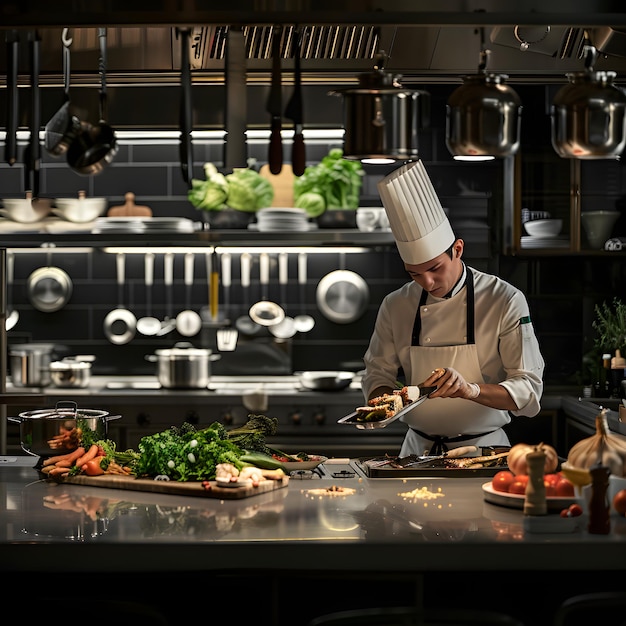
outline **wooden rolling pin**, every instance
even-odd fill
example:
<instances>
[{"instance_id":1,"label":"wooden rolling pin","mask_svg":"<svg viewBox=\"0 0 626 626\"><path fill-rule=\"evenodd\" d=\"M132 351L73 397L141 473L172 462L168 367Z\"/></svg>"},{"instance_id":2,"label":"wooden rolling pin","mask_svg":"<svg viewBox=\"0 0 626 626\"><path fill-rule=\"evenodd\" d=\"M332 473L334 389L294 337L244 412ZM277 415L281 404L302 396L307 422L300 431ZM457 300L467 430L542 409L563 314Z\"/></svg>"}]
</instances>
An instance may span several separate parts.
<instances>
[{"instance_id":1,"label":"wooden rolling pin","mask_svg":"<svg viewBox=\"0 0 626 626\"><path fill-rule=\"evenodd\" d=\"M146 206L139 206L135 204L135 194L131 192L125 193L125 204L123 205L111 207L107 213L107 217L152 217L152 210Z\"/></svg>"}]
</instances>

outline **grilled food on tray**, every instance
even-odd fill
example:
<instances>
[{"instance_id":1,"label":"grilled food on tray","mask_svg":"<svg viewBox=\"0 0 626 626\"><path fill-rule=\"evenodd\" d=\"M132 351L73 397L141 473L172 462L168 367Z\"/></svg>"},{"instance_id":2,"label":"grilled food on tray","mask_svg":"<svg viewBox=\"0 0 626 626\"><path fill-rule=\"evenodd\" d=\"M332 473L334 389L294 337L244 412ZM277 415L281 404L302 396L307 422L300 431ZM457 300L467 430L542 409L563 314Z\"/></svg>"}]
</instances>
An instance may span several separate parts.
<instances>
[{"instance_id":1,"label":"grilled food on tray","mask_svg":"<svg viewBox=\"0 0 626 626\"><path fill-rule=\"evenodd\" d=\"M384 420L392 417L399 411L419 398L420 393L418 387L414 386L405 386L388 394L384 394L368 400L367 406L356 407L356 421L361 422L375 422Z\"/></svg>"}]
</instances>

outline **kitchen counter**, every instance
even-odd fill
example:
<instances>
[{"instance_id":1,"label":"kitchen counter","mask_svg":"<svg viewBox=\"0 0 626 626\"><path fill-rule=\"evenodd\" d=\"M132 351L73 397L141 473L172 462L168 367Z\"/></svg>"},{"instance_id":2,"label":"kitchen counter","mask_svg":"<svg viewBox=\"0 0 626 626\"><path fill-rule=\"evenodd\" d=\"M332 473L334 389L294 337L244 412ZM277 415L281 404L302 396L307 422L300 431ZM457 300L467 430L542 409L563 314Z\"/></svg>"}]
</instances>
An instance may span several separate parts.
<instances>
[{"instance_id":1,"label":"kitchen counter","mask_svg":"<svg viewBox=\"0 0 626 626\"><path fill-rule=\"evenodd\" d=\"M385 578L411 582L413 592L426 582L488 575L492 585L498 585L497 573L507 572L512 584L544 577L583 580L588 590L591 580L623 581L626 549L626 519L612 515L610 535L589 535L582 517L578 525L550 514L555 532L526 532L522 510L485 502L481 485L490 478L469 476L446 478L366 478L354 460L336 459L320 467L320 474L292 475L287 487L236 501L59 484L39 480L33 456L2 456L0 462L0 570L20 579L83 580L83 574L94 570L107 582L125 574L137 582L167 571L168 585L180 580L263 575L266 589L271 579L286 589L296 581L342 579L344 588L373 571L383 590ZM344 492L330 491L337 486Z\"/></svg>"}]
</instances>

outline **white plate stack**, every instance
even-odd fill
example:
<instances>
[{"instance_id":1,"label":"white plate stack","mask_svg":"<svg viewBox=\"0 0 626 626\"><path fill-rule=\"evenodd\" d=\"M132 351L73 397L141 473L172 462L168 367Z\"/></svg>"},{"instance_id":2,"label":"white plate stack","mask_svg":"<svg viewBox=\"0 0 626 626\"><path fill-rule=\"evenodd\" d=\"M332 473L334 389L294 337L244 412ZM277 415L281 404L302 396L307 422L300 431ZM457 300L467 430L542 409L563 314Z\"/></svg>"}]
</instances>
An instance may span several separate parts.
<instances>
[{"instance_id":1,"label":"white plate stack","mask_svg":"<svg viewBox=\"0 0 626 626\"><path fill-rule=\"evenodd\" d=\"M308 215L305 209L297 208L272 207L260 209L257 213L257 223L249 225L249 229L256 229L261 232L280 231L287 231L302 232L310 230L314 225L308 222Z\"/></svg>"},{"instance_id":2,"label":"white plate stack","mask_svg":"<svg viewBox=\"0 0 626 626\"><path fill-rule=\"evenodd\" d=\"M138 234L167 232L188 233L195 231L194 222L186 218L156 217L130 217L107 217L97 218L94 223L93 233L134 233Z\"/></svg>"}]
</instances>

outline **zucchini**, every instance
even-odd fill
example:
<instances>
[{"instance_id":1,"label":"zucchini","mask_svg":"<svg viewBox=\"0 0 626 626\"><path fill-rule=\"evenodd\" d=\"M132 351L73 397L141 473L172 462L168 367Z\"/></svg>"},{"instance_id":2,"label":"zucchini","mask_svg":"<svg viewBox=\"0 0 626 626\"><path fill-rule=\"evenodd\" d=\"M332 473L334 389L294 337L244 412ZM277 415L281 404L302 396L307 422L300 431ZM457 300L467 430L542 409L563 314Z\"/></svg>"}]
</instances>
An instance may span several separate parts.
<instances>
[{"instance_id":1,"label":"zucchini","mask_svg":"<svg viewBox=\"0 0 626 626\"><path fill-rule=\"evenodd\" d=\"M244 463L263 469L282 469L282 463L271 456L260 452L252 451L245 451L243 455L239 457L239 460Z\"/></svg>"}]
</instances>

